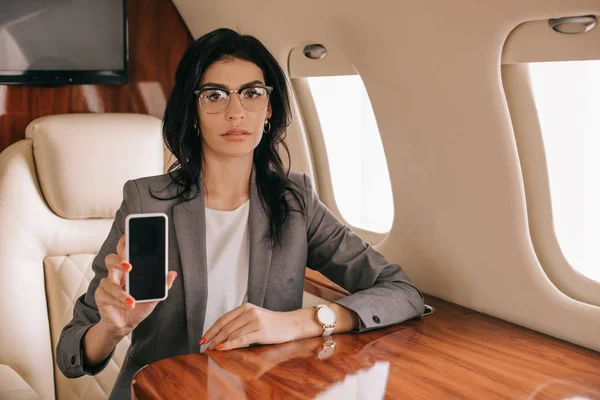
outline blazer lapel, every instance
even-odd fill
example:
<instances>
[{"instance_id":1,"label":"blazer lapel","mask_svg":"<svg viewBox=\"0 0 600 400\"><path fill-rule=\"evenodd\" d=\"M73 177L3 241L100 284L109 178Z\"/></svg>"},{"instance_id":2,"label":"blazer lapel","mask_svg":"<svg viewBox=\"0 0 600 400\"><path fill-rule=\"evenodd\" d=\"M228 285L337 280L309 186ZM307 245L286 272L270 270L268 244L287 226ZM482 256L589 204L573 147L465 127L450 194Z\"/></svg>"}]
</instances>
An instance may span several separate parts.
<instances>
[{"instance_id":1,"label":"blazer lapel","mask_svg":"<svg viewBox=\"0 0 600 400\"><path fill-rule=\"evenodd\" d=\"M198 353L200 349L199 341L202 337L207 301L207 267L206 242L205 207L203 191L203 185L199 184L199 194L191 200L176 205L173 209L174 226L180 253L187 324L188 344L190 353Z\"/></svg>"},{"instance_id":2,"label":"blazer lapel","mask_svg":"<svg viewBox=\"0 0 600 400\"><path fill-rule=\"evenodd\" d=\"M190 353L198 353L200 349L199 341L203 333L208 293L207 280L206 228L204 195L203 185L199 184L200 190L197 196L191 200L176 205L173 209L174 226L180 253L187 324L188 344ZM271 262L272 252L268 238L269 230L269 220L261 202L255 180L255 170L253 166L250 182L249 193L250 197L249 224L249 266L248 289L248 303L263 307Z\"/></svg>"},{"instance_id":3,"label":"blazer lapel","mask_svg":"<svg viewBox=\"0 0 600 400\"><path fill-rule=\"evenodd\" d=\"M250 198L249 223L249 267L248 290L248 302L257 306L263 307L271 263L272 250L268 239L269 229L269 221L266 213L261 201L256 183L255 169L253 166L250 182L249 194Z\"/></svg>"}]
</instances>

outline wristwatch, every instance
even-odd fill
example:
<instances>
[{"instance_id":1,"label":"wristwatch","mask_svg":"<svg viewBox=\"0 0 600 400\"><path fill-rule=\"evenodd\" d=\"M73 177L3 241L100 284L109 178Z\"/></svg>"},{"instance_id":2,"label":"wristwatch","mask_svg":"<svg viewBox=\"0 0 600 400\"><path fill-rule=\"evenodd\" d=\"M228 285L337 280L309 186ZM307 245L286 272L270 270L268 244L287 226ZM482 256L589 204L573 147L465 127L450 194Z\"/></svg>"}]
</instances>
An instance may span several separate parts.
<instances>
[{"instance_id":1,"label":"wristwatch","mask_svg":"<svg viewBox=\"0 0 600 400\"><path fill-rule=\"evenodd\" d=\"M331 335L335 327L337 319L336 315L333 309L324 304L320 304L315 306L316 312L315 320L322 326L324 330L321 336L327 336Z\"/></svg>"}]
</instances>

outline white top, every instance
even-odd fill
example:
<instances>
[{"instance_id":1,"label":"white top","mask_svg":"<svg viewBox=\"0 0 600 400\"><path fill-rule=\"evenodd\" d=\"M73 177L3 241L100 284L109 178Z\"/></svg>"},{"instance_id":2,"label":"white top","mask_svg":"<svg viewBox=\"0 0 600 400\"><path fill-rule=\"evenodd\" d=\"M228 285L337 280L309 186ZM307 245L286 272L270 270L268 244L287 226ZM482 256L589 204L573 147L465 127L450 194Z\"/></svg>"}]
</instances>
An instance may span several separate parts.
<instances>
[{"instance_id":1,"label":"white top","mask_svg":"<svg viewBox=\"0 0 600 400\"><path fill-rule=\"evenodd\" d=\"M207 306L203 334L222 316L233 309L247 302L247 296L249 265L249 231L248 227L249 207L249 200L233 211L221 211L205 208L206 231L207 271L208 280L207 285L208 291ZM201 351L205 350L207 344L201 346Z\"/></svg>"}]
</instances>

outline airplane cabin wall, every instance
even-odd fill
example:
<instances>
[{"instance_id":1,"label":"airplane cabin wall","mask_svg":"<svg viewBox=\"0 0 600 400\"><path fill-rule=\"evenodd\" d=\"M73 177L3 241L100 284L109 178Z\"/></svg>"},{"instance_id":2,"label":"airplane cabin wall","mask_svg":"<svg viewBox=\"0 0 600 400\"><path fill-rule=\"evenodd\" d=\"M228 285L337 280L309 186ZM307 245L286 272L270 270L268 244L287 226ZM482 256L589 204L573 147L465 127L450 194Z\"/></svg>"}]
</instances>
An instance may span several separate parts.
<instances>
[{"instance_id":1,"label":"airplane cabin wall","mask_svg":"<svg viewBox=\"0 0 600 400\"><path fill-rule=\"evenodd\" d=\"M343 0L288 2L269 0L250 2L240 0L221 2L173 0L195 39L215 28L226 26L256 36L266 44L285 69L292 48L313 43L331 45L342 51L361 75L370 96L386 153L394 195L395 219L389 236L376 247L391 261L400 263L414 281L425 293L600 351L600 308L574 300L557 289L547 277L534 252L529 232L522 174L500 72L500 59L505 41L512 30L523 22L575 15L600 14L600 3L594 0L482 1L375 1ZM288 132L294 170L310 172L312 165L306 130L300 118L298 104L294 104L294 121Z\"/></svg>"}]
</instances>

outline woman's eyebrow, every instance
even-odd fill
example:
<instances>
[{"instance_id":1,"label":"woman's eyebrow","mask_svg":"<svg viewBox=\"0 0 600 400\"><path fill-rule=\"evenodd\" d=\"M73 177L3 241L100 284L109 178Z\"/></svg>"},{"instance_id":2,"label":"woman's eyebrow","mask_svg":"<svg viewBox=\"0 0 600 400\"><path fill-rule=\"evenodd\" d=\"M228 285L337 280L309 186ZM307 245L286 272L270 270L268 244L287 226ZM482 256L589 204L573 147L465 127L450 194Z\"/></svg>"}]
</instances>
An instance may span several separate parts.
<instances>
[{"instance_id":1,"label":"woman's eyebrow","mask_svg":"<svg viewBox=\"0 0 600 400\"><path fill-rule=\"evenodd\" d=\"M200 86L200 88L209 87L213 87L229 89L230 88L226 85L221 83L210 82L206 82ZM258 84L265 85L263 84L265 83L260 80L255 80L244 84L240 86L240 89L250 86Z\"/></svg>"}]
</instances>

